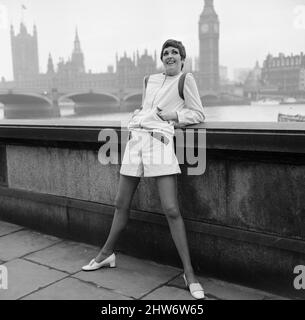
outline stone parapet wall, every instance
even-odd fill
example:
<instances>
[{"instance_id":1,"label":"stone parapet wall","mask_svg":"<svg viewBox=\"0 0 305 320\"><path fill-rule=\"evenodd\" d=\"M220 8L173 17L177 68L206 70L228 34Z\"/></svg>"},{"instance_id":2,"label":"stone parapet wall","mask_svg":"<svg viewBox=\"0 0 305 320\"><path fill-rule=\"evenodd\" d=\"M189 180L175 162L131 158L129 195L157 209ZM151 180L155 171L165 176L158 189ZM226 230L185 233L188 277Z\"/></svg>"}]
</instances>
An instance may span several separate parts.
<instances>
[{"instance_id":1,"label":"stone parapet wall","mask_svg":"<svg viewBox=\"0 0 305 320\"><path fill-rule=\"evenodd\" d=\"M209 123L191 129L207 131L207 157L205 174L197 176L188 176L186 165L181 165L182 173L178 178L179 203L186 225L195 267L200 272L216 273L220 277L231 278L257 285L276 282L287 290L292 290L293 269L296 265L305 264L305 148L305 131L300 127L281 129L262 127L239 128L235 125L230 127L219 126L212 128ZM113 205L119 180L119 165L101 165L98 160L98 151L101 145L97 140L98 134L103 127L71 126L57 128L50 126L9 126L0 126L1 152L1 177L6 180L0 190L0 219L23 224L53 234L57 234L73 239L98 244L104 241L109 231L114 209ZM166 220L162 211L154 179L146 178L141 181L132 205L131 222L120 241L119 248L127 253L175 265L180 263L170 235ZM126 129L112 126L120 134L126 134Z\"/></svg>"}]
</instances>

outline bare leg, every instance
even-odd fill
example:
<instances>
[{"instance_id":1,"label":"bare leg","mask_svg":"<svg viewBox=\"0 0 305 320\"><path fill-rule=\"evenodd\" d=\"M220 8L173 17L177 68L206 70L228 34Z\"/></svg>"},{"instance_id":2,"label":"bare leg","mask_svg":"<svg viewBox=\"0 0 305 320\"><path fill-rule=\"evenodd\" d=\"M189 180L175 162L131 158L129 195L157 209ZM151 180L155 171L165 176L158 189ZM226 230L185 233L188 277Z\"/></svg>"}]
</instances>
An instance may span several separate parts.
<instances>
[{"instance_id":1,"label":"bare leg","mask_svg":"<svg viewBox=\"0 0 305 320\"><path fill-rule=\"evenodd\" d=\"M184 222L179 209L177 197L177 188L176 175L157 177L156 180L162 207L168 221L171 233L173 239L177 249L183 265L184 270L188 283L193 283L198 281L196 280L191 262L189 250L185 228Z\"/></svg>"},{"instance_id":2,"label":"bare leg","mask_svg":"<svg viewBox=\"0 0 305 320\"><path fill-rule=\"evenodd\" d=\"M95 259L97 263L103 260L111 254L112 254L116 243L122 231L123 231L127 224L129 217L130 206L135 192L139 182L141 178L120 175L118 191L115 201L115 211L113 220L110 232L108 236L107 240L104 245L101 249L97 257Z\"/></svg>"}]
</instances>

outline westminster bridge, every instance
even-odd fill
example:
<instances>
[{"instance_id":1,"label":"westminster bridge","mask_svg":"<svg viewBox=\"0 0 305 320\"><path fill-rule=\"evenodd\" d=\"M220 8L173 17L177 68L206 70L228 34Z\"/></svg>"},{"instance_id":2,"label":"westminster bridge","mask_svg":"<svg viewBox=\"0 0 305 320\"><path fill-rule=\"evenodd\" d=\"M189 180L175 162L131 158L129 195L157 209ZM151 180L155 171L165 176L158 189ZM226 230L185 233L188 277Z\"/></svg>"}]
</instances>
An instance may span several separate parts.
<instances>
[{"instance_id":1,"label":"westminster bridge","mask_svg":"<svg viewBox=\"0 0 305 320\"><path fill-rule=\"evenodd\" d=\"M43 117L55 117L59 116L59 106L70 101L74 104L74 110L77 115L94 113L113 112L128 112L133 111L141 105L142 99L142 89L126 88L123 90L112 89L114 90L89 89L85 90L72 90L68 87L60 90L54 89L46 90L34 88L14 88L0 88L0 101L4 106L5 113L4 114L6 118L26 117L25 118L42 116ZM200 92L202 101L207 99L217 100L217 93L211 91Z\"/></svg>"}]
</instances>

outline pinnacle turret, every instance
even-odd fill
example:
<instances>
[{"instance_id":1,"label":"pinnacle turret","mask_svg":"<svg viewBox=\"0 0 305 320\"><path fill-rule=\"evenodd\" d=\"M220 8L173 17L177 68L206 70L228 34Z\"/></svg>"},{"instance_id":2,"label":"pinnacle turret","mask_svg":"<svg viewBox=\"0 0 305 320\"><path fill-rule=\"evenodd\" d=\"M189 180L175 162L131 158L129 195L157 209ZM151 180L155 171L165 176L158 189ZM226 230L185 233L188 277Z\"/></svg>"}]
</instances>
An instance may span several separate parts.
<instances>
[{"instance_id":1,"label":"pinnacle turret","mask_svg":"<svg viewBox=\"0 0 305 320\"><path fill-rule=\"evenodd\" d=\"M14 26L12 25L11 24L10 29L11 36L14 36L15 35L14 30Z\"/></svg>"},{"instance_id":2,"label":"pinnacle turret","mask_svg":"<svg viewBox=\"0 0 305 320\"><path fill-rule=\"evenodd\" d=\"M75 32L74 49L72 53L71 61L73 66L73 69L75 73L81 73L85 72L84 57L83 53L82 52L79 38L78 31L77 27L76 26Z\"/></svg>"},{"instance_id":3,"label":"pinnacle turret","mask_svg":"<svg viewBox=\"0 0 305 320\"><path fill-rule=\"evenodd\" d=\"M74 53L81 53L81 49L79 37L78 32L78 30L76 26L75 33L74 48Z\"/></svg>"},{"instance_id":4,"label":"pinnacle turret","mask_svg":"<svg viewBox=\"0 0 305 320\"><path fill-rule=\"evenodd\" d=\"M54 69L53 60L50 52L49 54L48 61L47 72L50 73L54 73Z\"/></svg>"},{"instance_id":5,"label":"pinnacle turret","mask_svg":"<svg viewBox=\"0 0 305 320\"><path fill-rule=\"evenodd\" d=\"M20 24L20 34L24 35L27 34L27 29L24 23L22 21Z\"/></svg>"}]
</instances>

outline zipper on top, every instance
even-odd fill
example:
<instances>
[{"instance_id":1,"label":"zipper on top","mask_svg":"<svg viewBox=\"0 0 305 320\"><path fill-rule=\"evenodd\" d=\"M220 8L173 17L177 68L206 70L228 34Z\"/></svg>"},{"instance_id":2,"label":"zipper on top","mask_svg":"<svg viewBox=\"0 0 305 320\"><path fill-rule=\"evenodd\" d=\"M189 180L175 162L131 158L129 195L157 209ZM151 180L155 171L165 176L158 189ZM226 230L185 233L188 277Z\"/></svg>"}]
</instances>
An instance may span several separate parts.
<instances>
[{"instance_id":1,"label":"zipper on top","mask_svg":"<svg viewBox=\"0 0 305 320\"><path fill-rule=\"evenodd\" d=\"M156 98L160 91L163 87L167 78L167 75L165 75L164 79L161 86L157 91L155 95L151 105L151 109L153 109L155 100L156 100Z\"/></svg>"},{"instance_id":2,"label":"zipper on top","mask_svg":"<svg viewBox=\"0 0 305 320\"><path fill-rule=\"evenodd\" d=\"M153 109L155 100L158 94L163 87L167 78L167 75L165 75L164 79L161 86L156 92L151 105L151 110ZM140 128L143 128L142 124L142 120L141 119L139 124Z\"/></svg>"}]
</instances>

